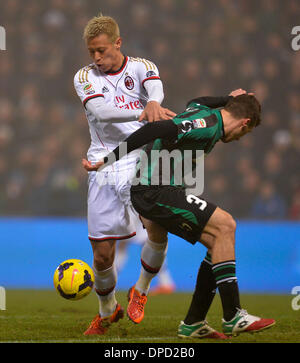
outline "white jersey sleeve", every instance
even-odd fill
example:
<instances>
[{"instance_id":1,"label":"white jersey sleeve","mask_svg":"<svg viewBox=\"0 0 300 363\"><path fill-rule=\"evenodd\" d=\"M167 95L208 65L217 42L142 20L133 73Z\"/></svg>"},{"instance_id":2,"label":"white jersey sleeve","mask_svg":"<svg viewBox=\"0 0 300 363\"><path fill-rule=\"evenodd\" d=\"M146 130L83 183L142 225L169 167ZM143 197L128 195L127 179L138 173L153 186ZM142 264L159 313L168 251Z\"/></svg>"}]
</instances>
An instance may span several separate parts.
<instances>
[{"instance_id":1,"label":"white jersey sleeve","mask_svg":"<svg viewBox=\"0 0 300 363\"><path fill-rule=\"evenodd\" d=\"M119 123L137 121L139 117L143 110L121 110L115 106L107 105L102 97L89 100L85 105L86 109L92 114L93 114L96 120L100 122L104 122Z\"/></svg>"},{"instance_id":2,"label":"white jersey sleeve","mask_svg":"<svg viewBox=\"0 0 300 363\"><path fill-rule=\"evenodd\" d=\"M137 65L136 66L136 73L139 79L142 86L146 91L148 95L148 102L152 101L156 101L160 104L162 102L164 97L163 86L162 82L160 78L159 71L156 65L152 62L148 60L140 58L136 58Z\"/></svg>"},{"instance_id":3,"label":"white jersey sleeve","mask_svg":"<svg viewBox=\"0 0 300 363\"><path fill-rule=\"evenodd\" d=\"M104 95L102 91L102 85L100 81L95 77L93 77L93 73L90 71L94 69L94 66L93 65L84 67L79 70L74 77L74 87L83 105L85 106L87 102L91 99L102 97L104 99Z\"/></svg>"}]
</instances>

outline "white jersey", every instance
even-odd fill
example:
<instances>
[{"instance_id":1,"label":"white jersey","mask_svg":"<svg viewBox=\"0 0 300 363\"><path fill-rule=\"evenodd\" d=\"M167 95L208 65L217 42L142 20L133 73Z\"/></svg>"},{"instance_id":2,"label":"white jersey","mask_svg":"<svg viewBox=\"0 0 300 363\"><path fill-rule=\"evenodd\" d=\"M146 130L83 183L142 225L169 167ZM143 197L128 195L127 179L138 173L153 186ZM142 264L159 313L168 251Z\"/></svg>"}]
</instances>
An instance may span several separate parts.
<instances>
[{"instance_id":1,"label":"white jersey","mask_svg":"<svg viewBox=\"0 0 300 363\"><path fill-rule=\"evenodd\" d=\"M126 112L132 111L132 122L99 122L92 113L88 111L85 106L85 111L89 126L91 138L91 144L87 154L88 159L93 162L102 158L115 148L131 134L146 123L137 121L148 100L148 95L144 87L144 83L154 80L160 80L159 72L155 64L145 59L128 57L126 55L122 66L118 72L110 73L104 73L94 64L84 67L77 72L74 78L74 84L76 91L84 106L86 105L89 100L100 97L104 99L106 104L117 110L123 110ZM136 160L137 152L129 153L127 160Z\"/></svg>"}]
</instances>

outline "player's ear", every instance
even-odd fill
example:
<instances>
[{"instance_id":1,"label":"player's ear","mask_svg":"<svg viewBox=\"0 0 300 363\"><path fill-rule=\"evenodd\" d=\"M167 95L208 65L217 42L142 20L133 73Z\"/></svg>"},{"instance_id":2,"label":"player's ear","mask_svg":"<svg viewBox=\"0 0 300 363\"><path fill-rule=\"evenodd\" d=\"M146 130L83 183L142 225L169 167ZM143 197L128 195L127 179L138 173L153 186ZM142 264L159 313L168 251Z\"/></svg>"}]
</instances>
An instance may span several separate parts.
<instances>
[{"instance_id":1,"label":"player's ear","mask_svg":"<svg viewBox=\"0 0 300 363\"><path fill-rule=\"evenodd\" d=\"M122 43L122 38L120 37L118 37L115 42L115 48L118 50L120 50Z\"/></svg>"},{"instance_id":2,"label":"player's ear","mask_svg":"<svg viewBox=\"0 0 300 363\"><path fill-rule=\"evenodd\" d=\"M251 119L250 121L250 118L246 118L242 120L242 126L245 127L249 127Z\"/></svg>"}]
</instances>

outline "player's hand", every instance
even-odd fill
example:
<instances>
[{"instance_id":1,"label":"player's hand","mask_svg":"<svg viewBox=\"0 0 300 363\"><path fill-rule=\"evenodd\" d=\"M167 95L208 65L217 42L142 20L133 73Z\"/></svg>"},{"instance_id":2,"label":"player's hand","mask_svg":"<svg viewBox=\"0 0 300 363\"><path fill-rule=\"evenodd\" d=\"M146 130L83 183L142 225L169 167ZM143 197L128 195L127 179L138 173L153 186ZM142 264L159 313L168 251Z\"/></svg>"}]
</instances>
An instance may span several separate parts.
<instances>
[{"instance_id":1,"label":"player's hand","mask_svg":"<svg viewBox=\"0 0 300 363\"><path fill-rule=\"evenodd\" d=\"M163 120L167 120L171 119L176 116L176 113L166 108L162 107L161 107L159 103L155 101L151 101L149 102L148 102L145 108L140 116L138 121L142 121L145 120L149 122L151 122Z\"/></svg>"},{"instance_id":2,"label":"player's hand","mask_svg":"<svg viewBox=\"0 0 300 363\"><path fill-rule=\"evenodd\" d=\"M229 94L229 96L236 97L243 94L247 94L248 93L244 90L240 88L238 89L237 89L233 91Z\"/></svg>"},{"instance_id":3,"label":"player's hand","mask_svg":"<svg viewBox=\"0 0 300 363\"><path fill-rule=\"evenodd\" d=\"M99 161L94 164L91 164L91 162L83 158L82 161L82 165L84 168L85 169L90 172L91 171L97 171L103 164L104 166L104 161L102 160Z\"/></svg>"}]
</instances>

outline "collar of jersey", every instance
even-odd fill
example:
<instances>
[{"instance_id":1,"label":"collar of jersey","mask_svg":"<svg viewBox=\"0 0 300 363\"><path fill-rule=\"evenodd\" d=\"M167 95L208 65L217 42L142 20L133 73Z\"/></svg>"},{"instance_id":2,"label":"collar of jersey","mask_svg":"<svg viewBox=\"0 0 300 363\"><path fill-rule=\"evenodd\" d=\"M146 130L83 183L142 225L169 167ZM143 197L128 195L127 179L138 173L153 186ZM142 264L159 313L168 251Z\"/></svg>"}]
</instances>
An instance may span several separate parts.
<instances>
[{"instance_id":1,"label":"collar of jersey","mask_svg":"<svg viewBox=\"0 0 300 363\"><path fill-rule=\"evenodd\" d=\"M126 56L124 56L124 58L123 62L121 66L118 70L104 73L107 75L111 75L112 76L120 74L124 69L128 61L128 57Z\"/></svg>"},{"instance_id":2,"label":"collar of jersey","mask_svg":"<svg viewBox=\"0 0 300 363\"><path fill-rule=\"evenodd\" d=\"M220 109L219 112L221 120L222 127L221 130L221 140L225 135L224 126L224 122L223 117Z\"/></svg>"}]
</instances>

